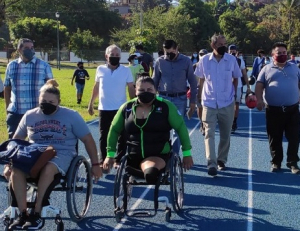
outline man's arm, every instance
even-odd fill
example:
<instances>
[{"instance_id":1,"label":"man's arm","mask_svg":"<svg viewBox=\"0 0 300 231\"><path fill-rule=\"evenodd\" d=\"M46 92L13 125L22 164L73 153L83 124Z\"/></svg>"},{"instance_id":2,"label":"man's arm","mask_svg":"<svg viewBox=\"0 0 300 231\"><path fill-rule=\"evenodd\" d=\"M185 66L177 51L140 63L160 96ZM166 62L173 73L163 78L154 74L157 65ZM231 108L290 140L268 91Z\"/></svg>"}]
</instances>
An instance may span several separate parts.
<instances>
[{"instance_id":1,"label":"man's arm","mask_svg":"<svg viewBox=\"0 0 300 231\"><path fill-rule=\"evenodd\" d=\"M255 95L257 99L257 108L260 112L264 107L263 96L264 84L260 82L256 82L255 93Z\"/></svg>"},{"instance_id":2,"label":"man's arm","mask_svg":"<svg viewBox=\"0 0 300 231\"><path fill-rule=\"evenodd\" d=\"M95 82L93 89L92 94L88 107L88 111L90 115L93 115L94 113L93 106L96 98L98 97L99 93L99 82Z\"/></svg>"},{"instance_id":3,"label":"man's arm","mask_svg":"<svg viewBox=\"0 0 300 231\"><path fill-rule=\"evenodd\" d=\"M159 62L159 58L155 63L154 71L152 76L152 80L153 79L156 90L158 90L158 86L160 81L161 75L160 69L159 67L160 63Z\"/></svg>"},{"instance_id":4,"label":"man's arm","mask_svg":"<svg viewBox=\"0 0 300 231\"><path fill-rule=\"evenodd\" d=\"M4 86L4 92L5 106L6 111L10 103L11 91L11 86Z\"/></svg>"},{"instance_id":5,"label":"man's arm","mask_svg":"<svg viewBox=\"0 0 300 231\"><path fill-rule=\"evenodd\" d=\"M135 98L135 90L134 85L131 81L130 83L127 83L129 96L131 100L132 99Z\"/></svg>"}]
</instances>

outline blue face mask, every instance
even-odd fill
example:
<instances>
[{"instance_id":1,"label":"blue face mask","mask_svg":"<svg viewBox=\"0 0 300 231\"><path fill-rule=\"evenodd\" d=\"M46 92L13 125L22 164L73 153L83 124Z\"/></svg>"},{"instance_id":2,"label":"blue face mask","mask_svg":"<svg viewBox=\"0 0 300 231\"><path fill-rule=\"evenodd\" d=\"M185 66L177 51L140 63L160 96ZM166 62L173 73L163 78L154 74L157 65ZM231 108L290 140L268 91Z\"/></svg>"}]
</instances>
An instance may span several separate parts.
<instances>
[{"instance_id":1,"label":"blue face mask","mask_svg":"<svg viewBox=\"0 0 300 231\"><path fill-rule=\"evenodd\" d=\"M138 64L138 60L135 59L134 61L134 65L137 65Z\"/></svg>"},{"instance_id":2,"label":"blue face mask","mask_svg":"<svg viewBox=\"0 0 300 231\"><path fill-rule=\"evenodd\" d=\"M193 57L197 58L197 54L193 54Z\"/></svg>"},{"instance_id":3,"label":"blue face mask","mask_svg":"<svg viewBox=\"0 0 300 231\"><path fill-rule=\"evenodd\" d=\"M32 49L25 49L24 51L23 49L23 53L22 56L28 60L31 61L35 54L35 51Z\"/></svg>"}]
</instances>

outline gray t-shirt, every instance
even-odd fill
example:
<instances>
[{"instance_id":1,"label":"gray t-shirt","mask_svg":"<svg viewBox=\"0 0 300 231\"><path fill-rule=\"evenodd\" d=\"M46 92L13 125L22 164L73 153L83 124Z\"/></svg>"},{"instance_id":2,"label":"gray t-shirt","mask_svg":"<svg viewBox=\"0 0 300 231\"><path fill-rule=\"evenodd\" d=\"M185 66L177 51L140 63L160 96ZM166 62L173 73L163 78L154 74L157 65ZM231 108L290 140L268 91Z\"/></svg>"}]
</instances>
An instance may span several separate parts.
<instances>
[{"instance_id":1,"label":"gray t-shirt","mask_svg":"<svg viewBox=\"0 0 300 231\"><path fill-rule=\"evenodd\" d=\"M15 134L20 137L24 137L28 136L30 142L47 145L50 145L54 147L58 155L50 161L55 164L62 173L66 172L73 158L77 155L75 147L79 139L90 133L89 129L86 124L82 117L76 111L63 107L59 106L58 110L53 115L47 115L43 114L39 108L35 108L26 112L22 118L22 119Z\"/></svg>"},{"instance_id":2,"label":"gray t-shirt","mask_svg":"<svg viewBox=\"0 0 300 231\"><path fill-rule=\"evenodd\" d=\"M299 93L298 84L300 81L300 69L295 65L287 62L285 66L281 69L277 66L272 63L265 66L260 72L257 81L262 83L264 86L264 100L267 105L274 106L290 106L298 103L299 97Z\"/></svg>"}]
</instances>

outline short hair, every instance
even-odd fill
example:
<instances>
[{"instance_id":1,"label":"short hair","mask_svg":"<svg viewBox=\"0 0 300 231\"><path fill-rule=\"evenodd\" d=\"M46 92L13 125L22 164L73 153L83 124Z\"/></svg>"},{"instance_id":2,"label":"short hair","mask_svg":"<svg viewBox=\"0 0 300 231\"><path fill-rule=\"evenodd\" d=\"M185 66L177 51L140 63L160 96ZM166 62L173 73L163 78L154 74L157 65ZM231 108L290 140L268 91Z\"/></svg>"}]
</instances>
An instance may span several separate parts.
<instances>
[{"instance_id":1,"label":"short hair","mask_svg":"<svg viewBox=\"0 0 300 231\"><path fill-rule=\"evenodd\" d=\"M172 48L175 49L179 46L178 45L174 40L165 40L163 44L163 48L168 49Z\"/></svg>"},{"instance_id":2,"label":"short hair","mask_svg":"<svg viewBox=\"0 0 300 231\"><path fill-rule=\"evenodd\" d=\"M113 44L109 46L106 48L105 55L106 53L106 55L110 53L112 50L117 49L120 55L121 55L121 50L117 45Z\"/></svg>"},{"instance_id":3,"label":"short hair","mask_svg":"<svg viewBox=\"0 0 300 231\"><path fill-rule=\"evenodd\" d=\"M131 54L128 59L129 62L131 62L131 60L135 59L137 56L138 55L132 54Z\"/></svg>"},{"instance_id":4,"label":"short hair","mask_svg":"<svg viewBox=\"0 0 300 231\"><path fill-rule=\"evenodd\" d=\"M139 44L134 47L138 50L144 50L144 48L142 44Z\"/></svg>"},{"instance_id":5,"label":"short hair","mask_svg":"<svg viewBox=\"0 0 300 231\"><path fill-rule=\"evenodd\" d=\"M155 86L154 81L149 75L148 73L148 76L141 76L137 78L136 85L143 83L149 83L154 86L155 89Z\"/></svg>"},{"instance_id":6,"label":"short hair","mask_svg":"<svg viewBox=\"0 0 300 231\"><path fill-rule=\"evenodd\" d=\"M51 79L49 80L44 84L40 90L40 94L43 93L47 93L45 92L56 95L60 101L60 91L58 87L59 85L56 80L52 79Z\"/></svg>"},{"instance_id":7,"label":"short hair","mask_svg":"<svg viewBox=\"0 0 300 231\"><path fill-rule=\"evenodd\" d=\"M243 53L243 51L239 50L241 51L237 51L237 55L239 55Z\"/></svg>"},{"instance_id":8,"label":"short hair","mask_svg":"<svg viewBox=\"0 0 300 231\"><path fill-rule=\"evenodd\" d=\"M277 42L273 44L272 49L275 49L277 47L285 47L283 48L287 49L287 45L285 43L281 42Z\"/></svg>"},{"instance_id":9,"label":"short hair","mask_svg":"<svg viewBox=\"0 0 300 231\"><path fill-rule=\"evenodd\" d=\"M233 44L229 46L228 49L229 50L237 50L237 49L236 45Z\"/></svg>"},{"instance_id":10,"label":"short hair","mask_svg":"<svg viewBox=\"0 0 300 231\"><path fill-rule=\"evenodd\" d=\"M21 38L18 42L17 49L21 49L23 47L24 43L32 43L34 42L30 39L26 38Z\"/></svg>"},{"instance_id":11,"label":"short hair","mask_svg":"<svg viewBox=\"0 0 300 231\"><path fill-rule=\"evenodd\" d=\"M77 63L77 66L82 65L83 65L83 61L82 63L81 61Z\"/></svg>"},{"instance_id":12,"label":"short hair","mask_svg":"<svg viewBox=\"0 0 300 231\"><path fill-rule=\"evenodd\" d=\"M216 44L218 39L225 39L225 36L221 34L217 34L215 33L211 38L211 42L212 44Z\"/></svg>"},{"instance_id":13,"label":"short hair","mask_svg":"<svg viewBox=\"0 0 300 231\"><path fill-rule=\"evenodd\" d=\"M261 54L259 53L265 54L265 51L263 49L259 49L257 52L257 54Z\"/></svg>"},{"instance_id":14,"label":"short hair","mask_svg":"<svg viewBox=\"0 0 300 231\"><path fill-rule=\"evenodd\" d=\"M158 50L158 55L159 57L163 55L164 55L164 51L160 50L159 52Z\"/></svg>"}]
</instances>

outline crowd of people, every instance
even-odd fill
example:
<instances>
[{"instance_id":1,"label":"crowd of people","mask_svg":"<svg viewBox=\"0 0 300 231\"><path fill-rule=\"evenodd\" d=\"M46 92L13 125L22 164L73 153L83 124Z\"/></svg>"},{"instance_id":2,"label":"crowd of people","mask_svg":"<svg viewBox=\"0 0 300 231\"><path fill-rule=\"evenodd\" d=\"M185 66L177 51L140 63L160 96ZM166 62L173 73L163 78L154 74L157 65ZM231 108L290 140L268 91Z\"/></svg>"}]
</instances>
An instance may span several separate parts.
<instances>
[{"instance_id":1,"label":"crowd of people","mask_svg":"<svg viewBox=\"0 0 300 231\"><path fill-rule=\"evenodd\" d=\"M184 118L191 118L196 110L200 123L200 130L204 137L208 176L216 176L218 172L226 170L230 147L230 137L238 128L237 122L244 84L247 88L246 95L251 93L250 83L242 51L234 44L227 46L225 35L213 34L210 45L212 52L202 49L188 57L179 52L180 46L173 40L165 40L156 60L140 45L136 45L136 52L128 57L129 66L120 64L121 50L117 45L107 46L105 53L106 63L97 67L94 86L88 105L88 113L94 115L94 102L98 98L99 128L99 156L94 139L79 113L60 105L60 92L49 65L35 56L33 40L22 38L17 46L20 57L7 65L4 83L4 94L7 116L8 138L27 139L31 142L53 146L58 154L56 158L50 161L40 173L38 198L35 213L30 215L26 211L25 195L27 175L12 166L10 179L17 198L20 215L9 228L38 228L41 222L41 197L57 172L65 174L72 159L76 154L75 145L78 139L83 142L91 160L93 177L97 180L103 172L109 172L113 165L117 165L127 151L129 158L128 164L142 170L146 181L151 184L156 182L160 170L164 168L172 150L183 155L183 167L187 170L193 167L192 148ZM257 100L257 110L265 109L267 132L271 156L271 172L280 171L283 159L282 136L286 136L288 142L287 165L295 175L300 172L298 167L299 129L299 93L300 71L293 53L288 61L287 46L283 43L275 43L269 57L262 48L257 51L258 56L254 60L251 75L256 80L255 93ZM77 96L77 104L81 103L85 82L90 77L82 61L78 63L71 81L72 86L75 78ZM220 139L216 152L215 131L218 123ZM131 100L126 102L126 89ZM187 111L187 98L189 98L189 106ZM190 92L187 97L187 86ZM170 136L172 129L175 134Z\"/></svg>"}]
</instances>

